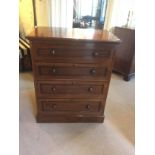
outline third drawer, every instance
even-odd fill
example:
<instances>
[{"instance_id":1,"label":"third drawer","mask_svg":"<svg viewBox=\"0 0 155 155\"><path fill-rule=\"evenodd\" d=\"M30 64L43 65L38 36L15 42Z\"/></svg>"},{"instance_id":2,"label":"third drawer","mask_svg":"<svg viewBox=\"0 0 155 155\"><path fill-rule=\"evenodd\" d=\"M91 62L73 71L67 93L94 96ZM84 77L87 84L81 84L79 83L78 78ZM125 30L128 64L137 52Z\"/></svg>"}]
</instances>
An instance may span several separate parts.
<instances>
[{"instance_id":1,"label":"third drawer","mask_svg":"<svg viewBox=\"0 0 155 155\"><path fill-rule=\"evenodd\" d=\"M37 81L39 82L35 82L35 87L37 91L37 96L40 97L45 98L43 97L50 98L57 98L55 97L62 98L75 98L79 97L88 98L86 97L93 98L91 97L100 98L104 98L106 94L107 90L107 82L92 82L68 81Z\"/></svg>"}]
</instances>

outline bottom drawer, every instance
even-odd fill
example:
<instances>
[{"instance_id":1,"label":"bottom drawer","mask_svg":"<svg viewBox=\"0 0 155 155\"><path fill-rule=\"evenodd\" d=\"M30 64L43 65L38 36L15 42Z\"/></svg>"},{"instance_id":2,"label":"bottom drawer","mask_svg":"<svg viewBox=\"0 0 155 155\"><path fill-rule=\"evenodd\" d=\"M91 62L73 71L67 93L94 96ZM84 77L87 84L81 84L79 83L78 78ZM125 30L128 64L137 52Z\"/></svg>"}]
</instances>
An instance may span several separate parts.
<instances>
[{"instance_id":1,"label":"bottom drawer","mask_svg":"<svg viewBox=\"0 0 155 155\"><path fill-rule=\"evenodd\" d=\"M61 112L66 113L95 113L100 111L101 101L89 101L69 100L65 99L67 100L58 99L46 100L43 99L38 101L39 103L39 112L44 113L63 113Z\"/></svg>"}]
</instances>

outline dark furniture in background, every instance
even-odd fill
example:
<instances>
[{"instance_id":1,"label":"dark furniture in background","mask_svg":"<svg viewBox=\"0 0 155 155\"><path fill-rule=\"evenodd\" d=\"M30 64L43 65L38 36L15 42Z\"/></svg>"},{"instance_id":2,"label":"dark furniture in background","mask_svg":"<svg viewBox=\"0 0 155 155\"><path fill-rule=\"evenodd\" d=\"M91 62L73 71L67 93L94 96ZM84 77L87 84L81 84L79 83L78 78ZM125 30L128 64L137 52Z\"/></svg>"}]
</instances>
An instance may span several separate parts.
<instances>
[{"instance_id":1,"label":"dark furniture in background","mask_svg":"<svg viewBox=\"0 0 155 155\"><path fill-rule=\"evenodd\" d=\"M26 39L25 37L25 33L24 31L20 31L19 34L19 71L22 72L28 71L32 71L32 64L31 60L30 47L29 43ZM33 11L34 19L34 27L38 26L37 25L36 9L36 1L34 0L32 0Z\"/></svg>"},{"instance_id":2,"label":"dark furniture in background","mask_svg":"<svg viewBox=\"0 0 155 155\"><path fill-rule=\"evenodd\" d=\"M104 112L107 94L110 81L113 62L113 56L115 47L120 41L117 37L106 31L98 31L86 29L76 29L68 30L63 28L38 27L27 37L30 41L33 71L36 97L37 105L37 122L104 122Z\"/></svg>"},{"instance_id":3,"label":"dark furniture in background","mask_svg":"<svg viewBox=\"0 0 155 155\"><path fill-rule=\"evenodd\" d=\"M129 81L132 75L133 76L135 73L135 31L136 30L123 27L115 27L114 30L114 34L120 38L122 42L121 43L121 44L116 47L116 51L115 55L114 62L113 70L120 73L124 76L124 80Z\"/></svg>"},{"instance_id":4,"label":"dark furniture in background","mask_svg":"<svg viewBox=\"0 0 155 155\"><path fill-rule=\"evenodd\" d=\"M30 46L28 42L20 36L19 37L19 70L20 72L27 71L31 71L32 69L31 57L30 52Z\"/></svg>"}]
</instances>

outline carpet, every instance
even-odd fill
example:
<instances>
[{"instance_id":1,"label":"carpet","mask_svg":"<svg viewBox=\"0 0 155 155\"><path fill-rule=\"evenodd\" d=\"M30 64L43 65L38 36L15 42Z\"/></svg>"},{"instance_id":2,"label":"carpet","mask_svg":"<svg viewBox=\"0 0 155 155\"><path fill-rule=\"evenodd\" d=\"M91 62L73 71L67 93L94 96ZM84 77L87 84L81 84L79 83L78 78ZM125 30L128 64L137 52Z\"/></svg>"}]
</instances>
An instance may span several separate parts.
<instances>
[{"instance_id":1,"label":"carpet","mask_svg":"<svg viewBox=\"0 0 155 155\"><path fill-rule=\"evenodd\" d=\"M105 119L104 123L40 123L36 123L35 118L36 110L34 88L32 72L27 73L20 73L19 76L20 87L19 90L19 124L20 122L19 131L19 140L20 144L19 147L19 151L20 155L134 155L134 148L135 142L134 138L135 132L134 130L135 126L135 91L134 89L135 85L135 81L133 77L129 82L124 81L121 76L116 74L112 74L112 78L110 84L109 91L106 104L105 113Z\"/></svg>"}]
</instances>

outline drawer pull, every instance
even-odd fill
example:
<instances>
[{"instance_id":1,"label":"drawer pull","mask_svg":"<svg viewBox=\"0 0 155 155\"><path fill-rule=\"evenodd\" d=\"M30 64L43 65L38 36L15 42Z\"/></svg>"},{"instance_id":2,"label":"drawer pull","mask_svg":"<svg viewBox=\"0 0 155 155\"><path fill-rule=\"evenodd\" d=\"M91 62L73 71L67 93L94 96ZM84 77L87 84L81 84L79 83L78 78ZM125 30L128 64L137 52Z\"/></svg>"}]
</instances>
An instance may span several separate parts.
<instances>
[{"instance_id":1,"label":"drawer pull","mask_svg":"<svg viewBox=\"0 0 155 155\"><path fill-rule=\"evenodd\" d=\"M56 109L56 104L53 104L52 107L52 109Z\"/></svg>"},{"instance_id":2,"label":"drawer pull","mask_svg":"<svg viewBox=\"0 0 155 155\"><path fill-rule=\"evenodd\" d=\"M72 84L73 85L77 84L77 82L75 81L73 81Z\"/></svg>"},{"instance_id":3,"label":"drawer pull","mask_svg":"<svg viewBox=\"0 0 155 155\"><path fill-rule=\"evenodd\" d=\"M98 52L94 52L93 55L94 56L98 56L100 54Z\"/></svg>"},{"instance_id":4,"label":"drawer pull","mask_svg":"<svg viewBox=\"0 0 155 155\"><path fill-rule=\"evenodd\" d=\"M96 70L94 69L93 69L89 72L94 75L95 73L96 75Z\"/></svg>"},{"instance_id":5,"label":"drawer pull","mask_svg":"<svg viewBox=\"0 0 155 155\"><path fill-rule=\"evenodd\" d=\"M52 73L56 73L56 69L54 68L53 68L49 70L51 74Z\"/></svg>"},{"instance_id":6,"label":"drawer pull","mask_svg":"<svg viewBox=\"0 0 155 155\"><path fill-rule=\"evenodd\" d=\"M90 105L88 105L90 104L86 105L86 109L89 110L90 109Z\"/></svg>"},{"instance_id":7,"label":"drawer pull","mask_svg":"<svg viewBox=\"0 0 155 155\"><path fill-rule=\"evenodd\" d=\"M89 88L88 89L89 92L93 92L93 88L91 87Z\"/></svg>"},{"instance_id":8,"label":"drawer pull","mask_svg":"<svg viewBox=\"0 0 155 155\"><path fill-rule=\"evenodd\" d=\"M56 88L54 87L53 86L51 90L54 92L56 91Z\"/></svg>"},{"instance_id":9,"label":"drawer pull","mask_svg":"<svg viewBox=\"0 0 155 155\"><path fill-rule=\"evenodd\" d=\"M55 55L55 50L51 50L50 53L51 55Z\"/></svg>"}]
</instances>

